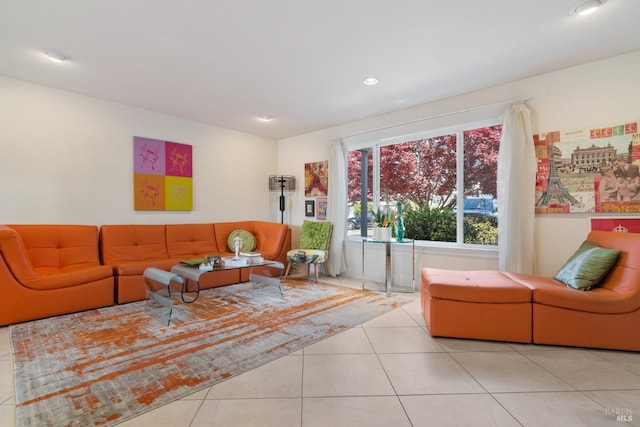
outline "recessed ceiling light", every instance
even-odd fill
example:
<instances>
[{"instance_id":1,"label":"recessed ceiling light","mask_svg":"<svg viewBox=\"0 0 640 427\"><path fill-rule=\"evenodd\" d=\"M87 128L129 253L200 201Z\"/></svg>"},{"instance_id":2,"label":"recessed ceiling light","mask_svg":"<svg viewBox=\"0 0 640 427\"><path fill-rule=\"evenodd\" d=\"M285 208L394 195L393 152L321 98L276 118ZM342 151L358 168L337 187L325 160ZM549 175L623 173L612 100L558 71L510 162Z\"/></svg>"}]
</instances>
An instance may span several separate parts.
<instances>
[{"instance_id":1,"label":"recessed ceiling light","mask_svg":"<svg viewBox=\"0 0 640 427\"><path fill-rule=\"evenodd\" d=\"M375 85L379 83L379 79L375 77L371 76L373 77L368 77L363 80L363 83L366 85Z\"/></svg>"},{"instance_id":2,"label":"recessed ceiling light","mask_svg":"<svg viewBox=\"0 0 640 427\"><path fill-rule=\"evenodd\" d=\"M257 117L262 121L267 122L269 122L273 120L273 117L266 115L261 115Z\"/></svg>"},{"instance_id":3,"label":"recessed ceiling light","mask_svg":"<svg viewBox=\"0 0 640 427\"><path fill-rule=\"evenodd\" d=\"M597 9L603 5L606 0L591 0L579 4L570 11L572 14L576 14L580 16L585 16L594 13Z\"/></svg>"},{"instance_id":4,"label":"recessed ceiling light","mask_svg":"<svg viewBox=\"0 0 640 427\"><path fill-rule=\"evenodd\" d=\"M57 51L53 50L45 50L44 53L50 60L61 63L66 61L70 59L65 55Z\"/></svg>"}]
</instances>

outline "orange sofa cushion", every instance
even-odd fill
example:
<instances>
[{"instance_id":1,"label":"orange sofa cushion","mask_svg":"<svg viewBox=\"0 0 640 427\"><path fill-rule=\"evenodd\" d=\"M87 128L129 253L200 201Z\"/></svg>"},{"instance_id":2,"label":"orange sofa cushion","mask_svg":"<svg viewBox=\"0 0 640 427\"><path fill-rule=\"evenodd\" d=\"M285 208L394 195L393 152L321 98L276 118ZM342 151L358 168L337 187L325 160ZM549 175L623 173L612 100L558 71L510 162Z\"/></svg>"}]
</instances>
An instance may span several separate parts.
<instances>
[{"instance_id":1,"label":"orange sofa cushion","mask_svg":"<svg viewBox=\"0 0 640 427\"><path fill-rule=\"evenodd\" d=\"M464 271L423 268L421 274L421 301L424 318L431 335L438 336L518 342L530 342L532 337L531 290L525 286L514 281L498 271Z\"/></svg>"},{"instance_id":2,"label":"orange sofa cushion","mask_svg":"<svg viewBox=\"0 0 640 427\"><path fill-rule=\"evenodd\" d=\"M290 246L290 242L286 242L289 228L278 223L259 221L239 221L235 222L228 222L214 223L215 236L218 249L223 255L232 253L228 247L228 236L235 230L245 230L253 234L256 239L256 246L254 251L260 253L265 259L276 260L280 258L283 246Z\"/></svg>"},{"instance_id":3,"label":"orange sofa cushion","mask_svg":"<svg viewBox=\"0 0 640 427\"><path fill-rule=\"evenodd\" d=\"M621 253L616 264L608 275L604 279L599 288L612 290L631 299L636 308L640 308L640 234L636 233L621 233L601 231L592 231L587 235L587 240L602 247L613 249L620 249Z\"/></svg>"},{"instance_id":4,"label":"orange sofa cushion","mask_svg":"<svg viewBox=\"0 0 640 427\"><path fill-rule=\"evenodd\" d=\"M2 294L0 301L0 325L4 325L112 305L114 301L114 280L111 266L99 264L98 247L98 230L96 226L74 225L0 225L0 286Z\"/></svg>"},{"instance_id":5,"label":"orange sofa cushion","mask_svg":"<svg viewBox=\"0 0 640 427\"><path fill-rule=\"evenodd\" d=\"M113 272L110 266L100 264L98 253L98 230L97 226L81 225L10 225L2 227L0 234L0 243L3 255L10 269L18 281L27 287L34 289L51 289L74 286L111 277Z\"/></svg>"},{"instance_id":6,"label":"orange sofa cushion","mask_svg":"<svg viewBox=\"0 0 640 427\"><path fill-rule=\"evenodd\" d=\"M103 225L100 229L100 247L103 264L119 264L124 262L128 262L165 259L169 258L166 246L165 229L165 225Z\"/></svg>"},{"instance_id":7,"label":"orange sofa cushion","mask_svg":"<svg viewBox=\"0 0 640 427\"><path fill-rule=\"evenodd\" d=\"M467 271L445 270L430 268L424 274L428 273L427 282L428 291L431 297L451 300L484 303L514 303L531 301L531 290L525 286L519 284L498 271Z\"/></svg>"},{"instance_id":8,"label":"orange sofa cushion","mask_svg":"<svg viewBox=\"0 0 640 427\"><path fill-rule=\"evenodd\" d=\"M166 238L168 255L172 258L178 258L191 257L195 255L200 256L217 254L221 251L217 248L213 224L209 223L207 224L166 224Z\"/></svg>"},{"instance_id":9,"label":"orange sofa cushion","mask_svg":"<svg viewBox=\"0 0 640 427\"><path fill-rule=\"evenodd\" d=\"M257 244L255 251L260 252L265 259L276 260L280 257L281 253L283 247L287 246L286 238L287 238L288 227L283 227L282 224L267 222L255 221L253 232L256 238Z\"/></svg>"},{"instance_id":10,"label":"orange sofa cushion","mask_svg":"<svg viewBox=\"0 0 640 427\"><path fill-rule=\"evenodd\" d=\"M213 224L215 237L216 241L216 245L221 254L231 254L232 252L228 246L228 237L234 230L245 230L255 235L254 230L254 221L238 221L236 222L227 222L215 223ZM259 247L259 243L257 240L257 247Z\"/></svg>"},{"instance_id":11,"label":"orange sofa cushion","mask_svg":"<svg viewBox=\"0 0 640 427\"><path fill-rule=\"evenodd\" d=\"M598 287L587 291L580 291L567 286L561 282L551 278L513 273L504 274L533 290L533 303L573 310L604 314L617 314L630 313L640 309L640 235L636 233L620 233L604 231L591 231L587 237L587 241L605 248L621 250L618 261Z\"/></svg>"},{"instance_id":12,"label":"orange sofa cushion","mask_svg":"<svg viewBox=\"0 0 640 427\"><path fill-rule=\"evenodd\" d=\"M532 289L532 299L534 303L574 310L595 313L628 313L638 308L638 302L623 294L607 288L597 288L586 291L577 290L557 280L551 278L513 273L503 273L514 280Z\"/></svg>"}]
</instances>

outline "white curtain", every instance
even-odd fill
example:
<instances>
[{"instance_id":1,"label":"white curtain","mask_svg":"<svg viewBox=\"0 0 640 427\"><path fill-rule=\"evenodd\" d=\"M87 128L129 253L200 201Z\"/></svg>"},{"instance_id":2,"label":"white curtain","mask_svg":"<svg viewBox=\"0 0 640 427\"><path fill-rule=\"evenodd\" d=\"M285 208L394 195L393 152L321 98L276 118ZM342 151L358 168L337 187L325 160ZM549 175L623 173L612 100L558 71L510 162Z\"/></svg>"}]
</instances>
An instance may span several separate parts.
<instances>
[{"instance_id":1,"label":"white curtain","mask_svg":"<svg viewBox=\"0 0 640 427\"><path fill-rule=\"evenodd\" d=\"M345 236L347 209L346 197L347 189L346 152L342 141L337 141L332 144L329 161L329 181L328 196L327 217L333 222L333 232L330 245L329 254L329 258L326 264L327 270L325 273L334 277L342 273L347 271L343 248L343 244Z\"/></svg>"},{"instance_id":2,"label":"white curtain","mask_svg":"<svg viewBox=\"0 0 640 427\"><path fill-rule=\"evenodd\" d=\"M535 212L535 181L537 164L531 127L530 112L524 102L510 104L506 110L498 161L497 180L499 232L498 240L499 254L499 270L528 274L535 274L534 226Z\"/></svg>"}]
</instances>

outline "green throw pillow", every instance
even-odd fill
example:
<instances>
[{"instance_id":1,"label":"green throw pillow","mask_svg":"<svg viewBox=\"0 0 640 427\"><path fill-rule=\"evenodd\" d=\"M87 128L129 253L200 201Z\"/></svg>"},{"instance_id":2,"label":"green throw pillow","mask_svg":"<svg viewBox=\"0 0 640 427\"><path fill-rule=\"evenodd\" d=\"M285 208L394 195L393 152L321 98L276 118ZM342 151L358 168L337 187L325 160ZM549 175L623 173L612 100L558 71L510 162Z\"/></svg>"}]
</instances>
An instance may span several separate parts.
<instances>
[{"instance_id":1,"label":"green throw pillow","mask_svg":"<svg viewBox=\"0 0 640 427\"><path fill-rule=\"evenodd\" d=\"M304 220L301 232L300 241L300 249L317 249L326 250L327 242L330 236L331 228L331 223L329 222Z\"/></svg>"},{"instance_id":2,"label":"green throw pillow","mask_svg":"<svg viewBox=\"0 0 640 427\"><path fill-rule=\"evenodd\" d=\"M228 238L228 247L231 252L235 252L234 238L239 236L242 240L242 244L240 250L242 252L249 252L253 251L256 247L256 239L254 235L248 231L239 229L231 232Z\"/></svg>"},{"instance_id":3,"label":"green throw pillow","mask_svg":"<svg viewBox=\"0 0 640 427\"><path fill-rule=\"evenodd\" d=\"M619 250L603 248L587 241L585 241L559 271L555 276L556 279L575 289L584 290L588 290L598 285L602 279L606 276L616 263L621 251Z\"/></svg>"}]
</instances>

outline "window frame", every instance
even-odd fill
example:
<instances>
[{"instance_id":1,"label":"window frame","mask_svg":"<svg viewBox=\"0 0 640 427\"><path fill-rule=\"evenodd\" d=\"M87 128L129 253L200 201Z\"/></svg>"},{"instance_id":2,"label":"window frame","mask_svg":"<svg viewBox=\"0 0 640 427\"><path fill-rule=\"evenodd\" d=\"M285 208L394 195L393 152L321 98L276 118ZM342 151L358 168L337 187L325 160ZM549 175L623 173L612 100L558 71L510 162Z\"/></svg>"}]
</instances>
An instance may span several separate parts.
<instances>
[{"instance_id":1,"label":"window frame","mask_svg":"<svg viewBox=\"0 0 640 427\"><path fill-rule=\"evenodd\" d=\"M372 189L374 211L378 209L381 198L380 191L380 148L386 146L414 140L427 139L452 134L456 134L456 171L462 171L462 173L456 173L456 189L464 188L464 132L481 128L505 125L501 116L461 123L443 127L424 130L395 136L377 138L344 145L347 152L365 149L369 149L373 152L372 177L373 182ZM422 246L435 246L445 248L461 248L490 251L497 251L498 245L487 245L464 243L464 198L457 197L456 202L456 242L444 242L421 240L417 240L416 244ZM359 236L345 234L345 239L349 241L361 240L363 236ZM348 171L348 155L346 167ZM347 211L344 218L348 216Z\"/></svg>"}]
</instances>

